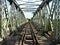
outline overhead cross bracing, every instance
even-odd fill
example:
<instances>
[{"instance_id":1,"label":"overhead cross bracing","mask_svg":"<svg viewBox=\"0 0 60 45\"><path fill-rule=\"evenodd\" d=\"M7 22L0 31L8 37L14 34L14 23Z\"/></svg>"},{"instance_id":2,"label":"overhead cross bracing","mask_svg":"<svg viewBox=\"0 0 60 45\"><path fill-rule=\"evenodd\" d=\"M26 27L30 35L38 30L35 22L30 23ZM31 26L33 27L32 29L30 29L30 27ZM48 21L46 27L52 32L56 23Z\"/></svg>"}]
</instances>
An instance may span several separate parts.
<instances>
[{"instance_id":1,"label":"overhead cross bracing","mask_svg":"<svg viewBox=\"0 0 60 45\"><path fill-rule=\"evenodd\" d=\"M22 11L27 12L35 12L36 10L42 2L42 0L32 1L29 2L28 0L27 1L21 0L16 0L20 7Z\"/></svg>"}]
</instances>

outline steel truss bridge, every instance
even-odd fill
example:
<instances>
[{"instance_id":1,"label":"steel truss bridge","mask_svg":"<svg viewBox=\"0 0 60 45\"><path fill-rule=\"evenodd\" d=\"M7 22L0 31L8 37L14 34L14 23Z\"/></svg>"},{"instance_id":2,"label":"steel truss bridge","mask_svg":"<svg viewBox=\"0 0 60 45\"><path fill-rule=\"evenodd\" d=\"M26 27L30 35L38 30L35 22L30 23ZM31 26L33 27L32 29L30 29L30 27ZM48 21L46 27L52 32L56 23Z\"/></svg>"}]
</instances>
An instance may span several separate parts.
<instances>
[{"instance_id":1,"label":"steel truss bridge","mask_svg":"<svg viewBox=\"0 0 60 45\"><path fill-rule=\"evenodd\" d=\"M34 2L30 2L26 1L28 2L21 0L0 0L0 45L60 45L60 0L41 0L37 1L37 0ZM30 19L26 19L25 16L24 12L32 12L33 13L33 17ZM8 5L7 1L8 3L9 1L9 4L9 5ZM10 4L10 6L8 9L8 7ZM22 1L24 3L21 3ZM18 3L19 1L20 3Z\"/></svg>"}]
</instances>

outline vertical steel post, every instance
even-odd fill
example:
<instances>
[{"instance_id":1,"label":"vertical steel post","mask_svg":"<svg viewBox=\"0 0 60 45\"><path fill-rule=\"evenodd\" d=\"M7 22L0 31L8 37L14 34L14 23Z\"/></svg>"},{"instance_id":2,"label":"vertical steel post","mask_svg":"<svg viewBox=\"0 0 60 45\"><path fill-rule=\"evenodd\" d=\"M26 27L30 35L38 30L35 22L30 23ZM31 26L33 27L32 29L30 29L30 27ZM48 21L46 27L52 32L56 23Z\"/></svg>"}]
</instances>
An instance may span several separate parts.
<instances>
[{"instance_id":1,"label":"vertical steel post","mask_svg":"<svg viewBox=\"0 0 60 45\"><path fill-rule=\"evenodd\" d=\"M1 24L2 12L2 0L0 0L0 38L1 36Z\"/></svg>"}]
</instances>

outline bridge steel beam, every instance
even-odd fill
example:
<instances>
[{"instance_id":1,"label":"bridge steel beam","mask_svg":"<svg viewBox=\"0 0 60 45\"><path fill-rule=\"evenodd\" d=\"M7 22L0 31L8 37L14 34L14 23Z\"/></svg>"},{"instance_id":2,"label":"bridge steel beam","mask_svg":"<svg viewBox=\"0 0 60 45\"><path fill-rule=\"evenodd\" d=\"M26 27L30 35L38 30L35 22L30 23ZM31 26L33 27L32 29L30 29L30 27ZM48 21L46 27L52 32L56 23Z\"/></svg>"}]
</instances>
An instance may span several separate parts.
<instances>
[{"instance_id":1,"label":"bridge steel beam","mask_svg":"<svg viewBox=\"0 0 60 45\"><path fill-rule=\"evenodd\" d=\"M10 13L11 11L10 23L12 26L10 27L14 27L11 29L14 30L13 28L15 27L15 28L19 27L23 24L25 23L25 17L22 11L18 5L16 1L12 0L11 8ZM15 22L14 23L14 21L15 21ZM11 22L12 22L12 23L11 24Z\"/></svg>"},{"instance_id":2,"label":"bridge steel beam","mask_svg":"<svg viewBox=\"0 0 60 45\"><path fill-rule=\"evenodd\" d=\"M44 6L46 2L48 5L51 0L46 0L42 2L37 9L34 14L34 16L37 12L41 11L39 10L42 9Z\"/></svg>"},{"instance_id":3,"label":"bridge steel beam","mask_svg":"<svg viewBox=\"0 0 60 45\"><path fill-rule=\"evenodd\" d=\"M42 27L44 31L51 31L52 32L52 36L51 39L53 40L56 39L54 40L59 40L60 35L59 31L60 33L59 29L60 31L60 25L59 27L60 21L60 12L59 14L60 10L59 12L60 8L59 10L60 6L59 3L60 5L60 0L53 0L50 2L49 0L48 4L44 1L39 7L34 14L33 19L32 17L32 21L38 24L40 24L40 27ZM40 21L40 23L37 21L34 20L38 20ZM39 13L39 17L38 14L37 13ZM42 6L42 7L41 8L41 6ZM39 19L37 19L37 18L38 18Z\"/></svg>"},{"instance_id":4,"label":"bridge steel beam","mask_svg":"<svg viewBox=\"0 0 60 45\"><path fill-rule=\"evenodd\" d=\"M6 2L5 4L6 0L0 0L0 37L1 39L5 38L6 35L7 37L6 33L3 32L6 32L7 26L8 24L7 19L8 21L7 15L8 15L7 11L8 13L7 9L8 11L7 7ZM7 23L6 24L6 22L7 22Z\"/></svg>"},{"instance_id":5,"label":"bridge steel beam","mask_svg":"<svg viewBox=\"0 0 60 45\"><path fill-rule=\"evenodd\" d=\"M44 20L44 18L46 14L44 14L44 11L46 11L47 14L47 9L46 9L46 5L48 5L48 4L51 0L48 1L48 0L46 0L41 3L41 5L38 8L34 14L33 19L36 19L36 22L39 22L39 21L37 21L37 18L38 20L42 21L42 25L44 25L44 24L46 21ZM38 14L41 13L41 14ZM45 7L45 8L44 7ZM47 18L47 17L46 17ZM34 20L33 20L34 21ZM46 25L45 25L46 26ZM45 27L46 28L46 27Z\"/></svg>"},{"instance_id":6,"label":"bridge steel beam","mask_svg":"<svg viewBox=\"0 0 60 45\"><path fill-rule=\"evenodd\" d=\"M18 5L15 1L16 0L9 0L10 4L12 4L10 6L10 10L8 10L8 7L6 2L8 1L6 0L0 0L0 36L3 40L3 38L7 38L8 35L15 30L17 30L17 27L19 27L23 24L27 22L25 22L25 18L24 14ZM12 2L10 2L10 1L11 1Z\"/></svg>"},{"instance_id":7,"label":"bridge steel beam","mask_svg":"<svg viewBox=\"0 0 60 45\"><path fill-rule=\"evenodd\" d=\"M2 21L1 23L2 15L2 0L0 0L0 38L1 36L1 25Z\"/></svg>"}]
</instances>

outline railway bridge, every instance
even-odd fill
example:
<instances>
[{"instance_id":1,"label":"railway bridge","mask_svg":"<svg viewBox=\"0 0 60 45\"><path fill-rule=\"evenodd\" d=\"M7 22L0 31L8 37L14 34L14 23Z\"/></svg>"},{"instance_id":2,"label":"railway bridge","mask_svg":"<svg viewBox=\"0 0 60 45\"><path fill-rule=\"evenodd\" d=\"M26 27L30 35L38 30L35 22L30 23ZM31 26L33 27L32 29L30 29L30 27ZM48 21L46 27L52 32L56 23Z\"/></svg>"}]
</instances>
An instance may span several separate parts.
<instances>
[{"instance_id":1,"label":"railway bridge","mask_svg":"<svg viewBox=\"0 0 60 45\"><path fill-rule=\"evenodd\" d=\"M0 45L60 45L60 0L0 0ZM30 18L26 18L26 13L28 13L27 16L29 16L33 15L33 17L29 19Z\"/></svg>"}]
</instances>

